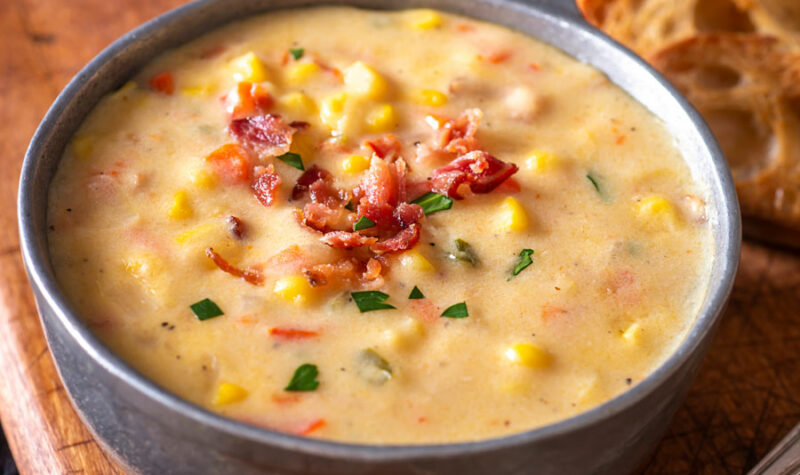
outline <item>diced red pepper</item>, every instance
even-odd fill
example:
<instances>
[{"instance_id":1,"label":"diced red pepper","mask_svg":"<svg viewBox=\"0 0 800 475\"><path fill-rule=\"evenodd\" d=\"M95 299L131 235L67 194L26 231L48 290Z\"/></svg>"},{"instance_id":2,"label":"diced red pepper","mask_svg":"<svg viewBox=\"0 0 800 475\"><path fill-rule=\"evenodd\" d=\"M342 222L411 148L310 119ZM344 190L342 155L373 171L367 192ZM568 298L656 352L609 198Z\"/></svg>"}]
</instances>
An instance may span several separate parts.
<instances>
[{"instance_id":1,"label":"diced red pepper","mask_svg":"<svg viewBox=\"0 0 800 475\"><path fill-rule=\"evenodd\" d=\"M150 87L155 90L162 93L170 95L174 92L174 82L172 74L168 72L165 72L152 77L149 82Z\"/></svg>"}]
</instances>

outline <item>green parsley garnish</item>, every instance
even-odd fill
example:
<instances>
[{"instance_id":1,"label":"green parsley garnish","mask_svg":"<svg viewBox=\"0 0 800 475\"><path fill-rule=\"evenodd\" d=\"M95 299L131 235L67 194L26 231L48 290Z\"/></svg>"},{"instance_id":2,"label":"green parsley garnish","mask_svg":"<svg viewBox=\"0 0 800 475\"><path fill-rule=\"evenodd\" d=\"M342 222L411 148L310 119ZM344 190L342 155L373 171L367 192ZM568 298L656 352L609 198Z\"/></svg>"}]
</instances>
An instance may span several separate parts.
<instances>
[{"instance_id":1,"label":"green parsley garnish","mask_svg":"<svg viewBox=\"0 0 800 475\"><path fill-rule=\"evenodd\" d=\"M448 307L441 315L441 317L452 318L464 318L469 316L467 307L466 302L461 302Z\"/></svg>"},{"instance_id":2,"label":"green parsley garnish","mask_svg":"<svg viewBox=\"0 0 800 475\"><path fill-rule=\"evenodd\" d=\"M603 184L604 181L601 176L599 176L595 173L590 172L586 174L586 177L591 183L600 197L604 202L609 202L609 197Z\"/></svg>"},{"instance_id":3,"label":"green parsley garnish","mask_svg":"<svg viewBox=\"0 0 800 475\"><path fill-rule=\"evenodd\" d=\"M418 287L414 286L408 298L411 299L424 299L425 297Z\"/></svg>"},{"instance_id":4,"label":"green parsley garnish","mask_svg":"<svg viewBox=\"0 0 800 475\"><path fill-rule=\"evenodd\" d=\"M377 224L365 216L361 216L358 220L353 226L353 231L357 231L373 227Z\"/></svg>"},{"instance_id":5,"label":"green parsley garnish","mask_svg":"<svg viewBox=\"0 0 800 475\"><path fill-rule=\"evenodd\" d=\"M304 48L292 48L288 50L295 61L301 59L304 53Z\"/></svg>"},{"instance_id":6,"label":"green parsley garnish","mask_svg":"<svg viewBox=\"0 0 800 475\"><path fill-rule=\"evenodd\" d=\"M362 291L360 292L351 292L351 295L361 313L377 310L386 309L394 309L397 307L384 303L389 297L389 295L379 291Z\"/></svg>"},{"instance_id":7,"label":"green parsley garnish","mask_svg":"<svg viewBox=\"0 0 800 475\"><path fill-rule=\"evenodd\" d=\"M288 152L284 154L276 157L277 158L282 161L293 167L303 171L305 170L303 165L301 156L299 154Z\"/></svg>"},{"instance_id":8,"label":"green parsley garnish","mask_svg":"<svg viewBox=\"0 0 800 475\"><path fill-rule=\"evenodd\" d=\"M223 315L223 311L219 308L217 304L210 299L206 298L189 306L198 319L202 321Z\"/></svg>"},{"instance_id":9,"label":"green parsley garnish","mask_svg":"<svg viewBox=\"0 0 800 475\"><path fill-rule=\"evenodd\" d=\"M433 192L428 192L412 201L413 204L417 204L423 208L425 215L429 215L439 211L446 210L451 208L454 200L447 196Z\"/></svg>"},{"instance_id":10,"label":"green parsley garnish","mask_svg":"<svg viewBox=\"0 0 800 475\"><path fill-rule=\"evenodd\" d=\"M513 277L517 275L523 270L532 264L531 256L534 254L534 250L530 249L524 249L519 253L520 260L515 266L512 271L512 275L507 278L509 282Z\"/></svg>"},{"instance_id":11,"label":"green parsley garnish","mask_svg":"<svg viewBox=\"0 0 800 475\"><path fill-rule=\"evenodd\" d=\"M479 261L471 245L465 241L459 238L454 241L456 246L456 252L448 253L447 257L452 260L457 260L469 263L474 266L478 264Z\"/></svg>"},{"instance_id":12,"label":"green parsley garnish","mask_svg":"<svg viewBox=\"0 0 800 475\"><path fill-rule=\"evenodd\" d=\"M316 379L319 373L316 365L310 364L303 364L296 369L290 382L284 389L287 391L301 392L299 391L313 391L319 386L319 382Z\"/></svg>"}]
</instances>

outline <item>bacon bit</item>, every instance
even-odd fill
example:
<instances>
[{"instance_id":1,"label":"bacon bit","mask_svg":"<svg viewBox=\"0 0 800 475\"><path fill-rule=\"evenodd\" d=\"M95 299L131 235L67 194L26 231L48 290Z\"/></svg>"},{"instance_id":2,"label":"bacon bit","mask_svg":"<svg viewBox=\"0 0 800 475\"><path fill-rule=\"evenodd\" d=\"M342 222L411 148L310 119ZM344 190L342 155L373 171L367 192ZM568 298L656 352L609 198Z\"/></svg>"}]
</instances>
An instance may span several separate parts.
<instances>
[{"instance_id":1,"label":"bacon bit","mask_svg":"<svg viewBox=\"0 0 800 475\"><path fill-rule=\"evenodd\" d=\"M393 218L393 210L400 202L405 201L405 162L401 159L391 164L383 160L372 160L370 167L353 195L360 196L358 207L358 216L365 216L375 223L380 231L385 231L392 228L396 225Z\"/></svg>"},{"instance_id":2,"label":"bacon bit","mask_svg":"<svg viewBox=\"0 0 800 475\"><path fill-rule=\"evenodd\" d=\"M424 194L431 191L431 182L427 180L420 181L414 181L406 183L406 191L407 197L411 198L412 200L423 195Z\"/></svg>"},{"instance_id":3,"label":"bacon bit","mask_svg":"<svg viewBox=\"0 0 800 475\"><path fill-rule=\"evenodd\" d=\"M278 394L272 394L272 400L279 404L284 404L295 403L300 402L301 398L300 394L293 394L286 395Z\"/></svg>"},{"instance_id":4,"label":"bacon bit","mask_svg":"<svg viewBox=\"0 0 800 475\"><path fill-rule=\"evenodd\" d=\"M392 134L387 134L378 139L364 142L364 147L368 149L380 158L392 162L397 156L398 158L402 148L402 146L397 138Z\"/></svg>"},{"instance_id":5,"label":"bacon bit","mask_svg":"<svg viewBox=\"0 0 800 475\"><path fill-rule=\"evenodd\" d=\"M263 155L276 156L281 155L289 151L295 129L286 124L279 115L272 114L258 116L232 120L228 127L228 131L238 142Z\"/></svg>"},{"instance_id":6,"label":"bacon bit","mask_svg":"<svg viewBox=\"0 0 800 475\"><path fill-rule=\"evenodd\" d=\"M355 247L367 246L376 243L378 238L365 236L357 232L340 231L326 232L323 237L319 240L330 246L341 249L351 249Z\"/></svg>"},{"instance_id":7,"label":"bacon bit","mask_svg":"<svg viewBox=\"0 0 800 475\"><path fill-rule=\"evenodd\" d=\"M343 82L343 75L339 69L334 67L329 66L323 62L317 59L313 59L314 63L318 65L321 69L330 74L335 78Z\"/></svg>"},{"instance_id":8,"label":"bacon bit","mask_svg":"<svg viewBox=\"0 0 800 475\"><path fill-rule=\"evenodd\" d=\"M626 140L626 136L625 135L621 135L619 136L618 136L615 143L618 145L622 145L625 141Z\"/></svg>"},{"instance_id":9,"label":"bacon bit","mask_svg":"<svg viewBox=\"0 0 800 475\"><path fill-rule=\"evenodd\" d=\"M239 218L235 216L231 215L226 218L226 222L228 225L228 229L231 234L237 239L242 239L244 235L245 230L243 222Z\"/></svg>"},{"instance_id":10,"label":"bacon bit","mask_svg":"<svg viewBox=\"0 0 800 475\"><path fill-rule=\"evenodd\" d=\"M354 257L347 257L332 263L316 265L310 268L304 268L303 272L312 287L319 287L331 284L353 286L364 288L378 288L384 284L381 274L383 267L377 259L370 259L365 263Z\"/></svg>"},{"instance_id":11,"label":"bacon bit","mask_svg":"<svg viewBox=\"0 0 800 475\"><path fill-rule=\"evenodd\" d=\"M474 108L464 111L457 119L445 121L440 127L438 134L434 141L434 148L461 155L479 149L480 146L475 136L477 133L479 125L483 115L480 109Z\"/></svg>"},{"instance_id":12,"label":"bacon bit","mask_svg":"<svg viewBox=\"0 0 800 475\"><path fill-rule=\"evenodd\" d=\"M149 81L149 86L154 90L165 94L170 95L174 92L174 82L172 74L168 72L165 72L152 77Z\"/></svg>"},{"instance_id":13,"label":"bacon bit","mask_svg":"<svg viewBox=\"0 0 800 475\"><path fill-rule=\"evenodd\" d=\"M251 186L255 196L262 205L266 206L270 206L274 201L277 190L282 181L281 177L274 171L274 166L270 163L266 168L255 180Z\"/></svg>"},{"instance_id":14,"label":"bacon bit","mask_svg":"<svg viewBox=\"0 0 800 475\"><path fill-rule=\"evenodd\" d=\"M230 185L248 183L251 181L252 169L252 160L248 151L244 148L236 144L225 144L208 155L205 159L211 166L215 174L221 178L223 182Z\"/></svg>"},{"instance_id":15,"label":"bacon bit","mask_svg":"<svg viewBox=\"0 0 800 475\"><path fill-rule=\"evenodd\" d=\"M292 200L300 200L308 190L312 201L318 203L322 203L330 207L344 206L350 200L350 195L346 191L335 188L332 175L328 171L313 165L299 177L292 191Z\"/></svg>"},{"instance_id":16,"label":"bacon bit","mask_svg":"<svg viewBox=\"0 0 800 475\"><path fill-rule=\"evenodd\" d=\"M307 435L319 429L320 429L326 425L326 421L320 418L313 421L308 424L303 428L302 428L296 432L300 435Z\"/></svg>"},{"instance_id":17,"label":"bacon bit","mask_svg":"<svg viewBox=\"0 0 800 475\"><path fill-rule=\"evenodd\" d=\"M557 316L566 314L567 312L566 310L560 307L547 304L542 307L541 315L543 320L547 321Z\"/></svg>"},{"instance_id":18,"label":"bacon bit","mask_svg":"<svg viewBox=\"0 0 800 475\"><path fill-rule=\"evenodd\" d=\"M512 52L508 50L503 50L499 51L496 51L489 54L486 58L490 63L497 64L503 62L511 57Z\"/></svg>"},{"instance_id":19,"label":"bacon bit","mask_svg":"<svg viewBox=\"0 0 800 475\"><path fill-rule=\"evenodd\" d=\"M205 252L208 258L210 258L222 271L241 278L247 282L254 285L262 285L264 280L263 275L258 270L252 269L240 269L226 261L223 257L214 251L210 246Z\"/></svg>"},{"instance_id":20,"label":"bacon bit","mask_svg":"<svg viewBox=\"0 0 800 475\"><path fill-rule=\"evenodd\" d=\"M463 184L469 186L469 190L474 193L489 193L512 175L517 172L518 168L515 164L504 162L483 151L474 151L461 156L450 163L433 171L432 184L433 191L445 194L456 199L463 199L459 187Z\"/></svg>"},{"instance_id":21,"label":"bacon bit","mask_svg":"<svg viewBox=\"0 0 800 475\"><path fill-rule=\"evenodd\" d=\"M511 194L519 193L521 190L521 185L516 180L512 178L508 178L499 185L497 189L500 192Z\"/></svg>"},{"instance_id":22,"label":"bacon bit","mask_svg":"<svg viewBox=\"0 0 800 475\"><path fill-rule=\"evenodd\" d=\"M298 130L304 130L310 127L310 123L305 121L293 121L289 123L289 126Z\"/></svg>"},{"instance_id":23,"label":"bacon bit","mask_svg":"<svg viewBox=\"0 0 800 475\"><path fill-rule=\"evenodd\" d=\"M378 254L403 252L412 248L416 245L419 240L421 228L420 224L414 223L399 232L394 236L386 240L371 245L370 249Z\"/></svg>"},{"instance_id":24,"label":"bacon bit","mask_svg":"<svg viewBox=\"0 0 800 475\"><path fill-rule=\"evenodd\" d=\"M463 23L460 23L455 25L455 27L456 31L464 33L465 32L470 32L475 30L475 26Z\"/></svg>"},{"instance_id":25,"label":"bacon bit","mask_svg":"<svg viewBox=\"0 0 800 475\"><path fill-rule=\"evenodd\" d=\"M279 339L288 341L297 340L301 340L320 336L318 332L284 327L274 327L269 329L269 334Z\"/></svg>"},{"instance_id":26,"label":"bacon bit","mask_svg":"<svg viewBox=\"0 0 800 475\"><path fill-rule=\"evenodd\" d=\"M271 108L274 102L270 94L262 85L249 82L239 82L223 99L226 111L232 119L241 119L262 114Z\"/></svg>"},{"instance_id":27,"label":"bacon bit","mask_svg":"<svg viewBox=\"0 0 800 475\"><path fill-rule=\"evenodd\" d=\"M353 213L341 207L336 209L331 208L321 203L310 202L305 205L302 212L299 213L299 218L300 224L322 233L327 233L343 229L352 228L354 217Z\"/></svg>"},{"instance_id":28,"label":"bacon bit","mask_svg":"<svg viewBox=\"0 0 800 475\"><path fill-rule=\"evenodd\" d=\"M531 70L536 71L540 71L541 69L541 67L539 63L535 62L531 62L528 66Z\"/></svg>"}]
</instances>

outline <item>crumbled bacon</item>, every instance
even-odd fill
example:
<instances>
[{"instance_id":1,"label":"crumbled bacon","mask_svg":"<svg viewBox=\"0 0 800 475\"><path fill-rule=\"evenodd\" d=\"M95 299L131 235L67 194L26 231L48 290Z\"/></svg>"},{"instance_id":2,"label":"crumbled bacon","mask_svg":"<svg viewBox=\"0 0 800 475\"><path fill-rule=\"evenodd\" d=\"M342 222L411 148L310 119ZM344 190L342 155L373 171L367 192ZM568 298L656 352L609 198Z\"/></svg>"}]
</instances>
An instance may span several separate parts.
<instances>
[{"instance_id":1,"label":"crumbled bacon","mask_svg":"<svg viewBox=\"0 0 800 475\"><path fill-rule=\"evenodd\" d=\"M362 288L377 288L383 285L384 281L381 275L383 267L379 261L372 258L368 259L366 263L354 257L347 257L339 260L333 263L323 264L319 264L312 267L303 269L303 273L309 282L314 287L319 287L327 285L331 283L344 284L352 286L358 286Z\"/></svg>"},{"instance_id":2,"label":"crumbled bacon","mask_svg":"<svg viewBox=\"0 0 800 475\"><path fill-rule=\"evenodd\" d=\"M295 129L284 122L280 116L275 114L268 114L232 120L228 127L229 132L237 141L262 155L277 156L288 152Z\"/></svg>"},{"instance_id":3,"label":"crumbled bacon","mask_svg":"<svg viewBox=\"0 0 800 475\"><path fill-rule=\"evenodd\" d=\"M304 172L297 181L292 192L292 200L298 200L308 191L313 202L322 203L330 207L344 206L350 200L350 195L346 191L337 189L334 185L332 175L327 171L314 165Z\"/></svg>"},{"instance_id":4,"label":"crumbled bacon","mask_svg":"<svg viewBox=\"0 0 800 475\"><path fill-rule=\"evenodd\" d=\"M350 249L357 247L365 246L374 244L377 240L377 238L363 235L357 232L339 231L333 231L331 232L327 232L320 240L324 243L336 248L343 249Z\"/></svg>"},{"instance_id":5,"label":"crumbled bacon","mask_svg":"<svg viewBox=\"0 0 800 475\"><path fill-rule=\"evenodd\" d=\"M392 134L388 134L378 139L364 142L364 146L380 158L390 162L399 156L402 149L402 146L396 137Z\"/></svg>"},{"instance_id":6,"label":"crumbled bacon","mask_svg":"<svg viewBox=\"0 0 800 475\"><path fill-rule=\"evenodd\" d=\"M243 222L236 216L231 215L226 218L226 222L228 225L228 229L231 234L237 239L243 239L245 230Z\"/></svg>"},{"instance_id":7,"label":"crumbled bacon","mask_svg":"<svg viewBox=\"0 0 800 475\"><path fill-rule=\"evenodd\" d=\"M208 258L210 258L222 271L241 278L247 282L254 285L262 285L264 280L263 276L257 269L240 269L226 261L223 257L214 251L210 246L205 252Z\"/></svg>"},{"instance_id":8,"label":"crumbled bacon","mask_svg":"<svg viewBox=\"0 0 800 475\"><path fill-rule=\"evenodd\" d=\"M338 230L352 228L353 218L353 214L344 208L332 208L320 203L308 202L304 207L299 217L302 225L323 233L327 233Z\"/></svg>"},{"instance_id":9,"label":"crumbled bacon","mask_svg":"<svg viewBox=\"0 0 800 475\"><path fill-rule=\"evenodd\" d=\"M273 104L273 100L268 91L261 84L246 82L239 82L224 98L224 102L226 111L232 119L241 119L254 116L265 113Z\"/></svg>"},{"instance_id":10,"label":"crumbled bacon","mask_svg":"<svg viewBox=\"0 0 800 475\"><path fill-rule=\"evenodd\" d=\"M475 108L464 111L457 119L446 121L440 125L437 135L434 142L434 148L455 154L462 155L480 148L476 135L483 114L480 109Z\"/></svg>"},{"instance_id":11,"label":"crumbled bacon","mask_svg":"<svg viewBox=\"0 0 800 475\"><path fill-rule=\"evenodd\" d=\"M380 254L385 253L390 253L401 252L413 248L419 240L421 228L419 224L415 223L397 233L397 234L390 238L371 245L370 249L375 252Z\"/></svg>"},{"instance_id":12,"label":"crumbled bacon","mask_svg":"<svg viewBox=\"0 0 800 475\"><path fill-rule=\"evenodd\" d=\"M433 191L444 194L456 199L464 198L458 188L462 185L468 185L470 190L474 193L487 193L491 191L512 175L517 172L518 168L515 164L504 162L483 151L474 151L461 156L454 160L449 164L434 170L432 178L432 187Z\"/></svg>"},{"instance_id":13,"label":"crumbled bacon","mask_svg":"<svg viewBox=\"0 0 800 475\"><path fill-rule=\"evenodd\" d=\"M416 204L406 203L401 203L394 209L393 215L398 225L402 228L406 228L415 223L419 222L424 215L423 208Z\"/></svg>"},{"instance_id":14,"label":"crumbled bacon","mask_svg":"<svg viewBox=\"0 0 800 475\"><path fill-rule=\"evenodd\" d=\"M258 175L251 186L256 197L261 204L265 206L270 206L274 201L278 188L282 181L281 177L276 173L272 164L270 164Z\"/></svg>"}]
</instances>

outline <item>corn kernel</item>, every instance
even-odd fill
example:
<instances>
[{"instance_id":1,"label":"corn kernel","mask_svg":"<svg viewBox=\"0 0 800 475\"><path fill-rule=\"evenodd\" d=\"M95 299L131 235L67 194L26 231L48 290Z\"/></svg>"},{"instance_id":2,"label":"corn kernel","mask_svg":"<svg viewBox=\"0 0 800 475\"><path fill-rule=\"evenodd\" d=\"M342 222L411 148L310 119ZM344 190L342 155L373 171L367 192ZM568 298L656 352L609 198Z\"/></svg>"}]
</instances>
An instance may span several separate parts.
<instances>
[{"instance_id":1,"label":"corn kernel","mask_svg":"<svg viewBox=\"0 0 800 475\"><path fill-rule=\"evenodd\" d=\"M320 120L332 130L340 130L345 113L345 108L348 100L348 96L345 92L340 92L327 97L323 99L320 110Z\"/></svg>"},{"instance_id":2,"label":"corn kernel","mask_svg":"<svg viewBox=\"0 0 800 475\"><path fill-rule=\"evenodd\" d=\"M306 95L300 92L293 92L283 95L278 98L278 104L296 116L301 117L306 117L317 113L317 107L313 99Z\"/></svg>"},{"instance_id":3,"label":"corn kernel","mask_svg":"<svg viewBox=\"0 0 800 475\"><path fill-rule=\"evenodd\" d=\"M80 159L84 159L88 158L91 154L94 148L95 141L93 137L89 136L76 136L71 140L71 145L73 152L76 157Z\"/></svg>"},{"instance_id":4,"label":"corn kernel","mask_svg":"<svg viewBox=\"0 0 800 475\"><path fill-rule=\"evenodd\" d=\"M652 195L638 201L635 206L638 217L649 227L657 229L666 229L673 230L679 222L679 217L673 204L665 197L658 195Z\"/></svg>"},{"instance_id":5,"label":"corn kernel","mask_svg":"<svg viewBox=\"0 0 800 475\"><path fill-rule=\"evenodd\" d=\"M213 403L218 406L230 404L242 401L248 396L247 390L233 383L224 382L220 384Z\"/></svg>"},{"instance_id":6,"label":"corn kernel","mask_svg":"<svg viewBox=\"0 0 800 475\"><path fill-rule=\"evenodd\" d=\"M441 92L429 89L424 89L413 92L412 99L416 104L431 107L438 107L447 104L448 100L448 96Z\"/></svg>"},{"instance_id":7,"label":"corn kernel","mask_svg":"<svg viewBox=\"0 0 800 475\"><path fill-rule=\"evenodd\" d=\"M269 79L269 74L267 68L254 52L251 51L243 55L232 60L230 64L233 70L233 76L236 81L240 82L244 81L255 82L261 82Z\"/></svg>"},{"instance_id":8,"label":"corn kernel","mask_svg":"<svg viewBox=\"0 0 800 475\"><path fill-rule=\"evenodd\" d=\"M138 281L145 289L150 294L157 297L162 293L166 291L164 283L162 278L164 274L164 264L162 259L154 254L150 253L137 253L124 259L122 263L124 270Z\"/></svg>"},{"instance_id":9,"label":"corn kernel","mask_svg":"<svg viewBox=\"0 0 800 475\"><path fill-rule=\"evenodd\" d=\"M642 330L641 326L637 321L628 327L621 335L623 339L630 343L638 343L640 339Z\"/></svg>"},{"instance_id":10,"label":"corn kernel","mask_svg":"<svg viewBox=\"0 0 800 475\"><path fill-rule=\"evenodd\" d=\"M419 341L424 336L425 330L424 325L414 318L407 317L395 328L384 331L384 339L388 345L394 349L398 349L409 348Z\"/></svg>"},{"instance_id":11,"label":"corn kernel","mask_svg":"<svg viewBox=\"0 0 800 475\"><path fill-rule=\"evenodd\" d=\"M193 211L189 202L187 193L184 191L179 191L173 195L173 202L168 214L169 218L175 220L181 220L189 218L193 215Z\"/></svg>"},{"instance_id":12,"label":"corn kernel","mask_svg":"<svg viewBox=\"0 0 800 475\"><path fill-rule=\"evenodd\" d=\"M299 63L296 63L291 66L287 73L287 80L290 85L298 85L305 82L320 71L320 66L313 62L303 62Z\"/></svg>"},{"instance_id":13,"label":"corn kernel","mask_svg":"<svg viewBox=\"0 0 800 475\"><path fill-rule=\"evenodd\" d=\"M505 351L505 355L508 360L513 363L533 368L542 368L548 366L552 360L551 356L548 352L537 345L529 343L519 343L511 346Z\"/></svg>"},{"instance_id":14,"label":"corn kernel","mask_svg":"<svg viewBox=\"0 0 800 475\"><path fill-rule=\"evenodd\" d=\"M410 269L415 272L430 273L436 270L429 260L416 250L412 249L403 253L400 258L400 261L403 266Z\"/></svg>"},{"instance_id":15,"label":"corn kernel","mask_svg":"<svg viewBox=\"0 0 800 475\"><path fill-rule=\"evenodd\" d=\"M202 85L182 88L181 91L182 93L190 96L203 97L207 97L211 96L216 88L214 85L206 84L207 85Z\"/></svg>"},{"instance_id":16,"label":"corn kernel","mask_svg":"<svg viewBox=\"0 0 800 475\"><path fill-rule=\"evenodd\" d=\"M409 18L409 24L412 28L424 30L436 28L442 24L442 17L436 11L428 9L418 9L416 10L412 10L408 12Z\"/></svg>"},{"instance_id":17,"label":"corn kernel","mask_svg":"<svg viewBox=\"0 0 800 475\"><path fill-rule=\"evenodd\" d=\"M190 175L190 182L195 186L199 188L206 189L213 189L217 183L217 179L215 175L207 170L203 169L199 169Z\"/></svg>"},{"instance_id":18,"label":"corn kernel","mask_svg":"<svg viewBox=\"0 0 800 475\"><path fill-rule=\"evenodd\" d=\"M356 95L364 96L376 100L382 99L387 94L388 88L387 81L376 71L368 65L358 60L344 70L344 79L345 85L348 91Z\"/></svg>"},{"instance_id":19,"label":"corn kernel","mask_svg":"<svg viewBox=\"0 0 800 475\"><path fill-rule=\"evenodd\" d=\"M210 224L203 224L180 234L175 238L179 244L184 244L191 240L202 235L204 235L213 230L214 226Z\"/></svg>"},{"instance_id":20,"label":"corn kernel","mask_svg":"<svg viewBox=\"0 0 800 475\"><path fill-rule=\"evenodd\" d=\"M273 288L273 292L288 302L298 305L302 305L307 303L313 298L313 289L304 276L296 275L289 275L281 278L277 280Z\"/></svg>"},{"instance_id":21,"label":"corn kernel","mask_svg":"<svg viewBox=\"0 0 800 475\"><path fill-rule=\"evenodd\" d=\"M518 232L526 230L529 225L529 219L526 211L522 205L514 198L510 196L504 199L501 203L497 223L498 228L502 231L508 232L513 231Z\"/></svg>"},{"instance_id":22,"label":"corn kernel","mask_svg":"<svg viewBox=\"0 0 800 475\"><path fill-rule=\"evenodd\" d=\"M341 167L344 172L352 174L357 174L362 172L366 170L370 167L370 159L362 155L352 155L342 160Z\"/></svg>"},{"instance_id":23,"label":"corn kernel","mask_svg":"<svg viewBox=\"0 0 800 475\"><path fill-rule=\"evenodd\" d=\"M548 152L538 151L532 154L525 162L526 168L535 172L540 173L552 170L558 166L559 162L558 158L554 155Z\"/></svg>"},{"instance_id":24,"label":"corn kernel","mask_svg":"<svg viewBox=\"0 0 800 475\"><path fill-rule=\"evenodd\" d=\"M388 104L380 104L367 115L366 122L368 130L374 133L381 133L390 131L396 126L396 116L394 107Z\"/></svg>"},{"instance_id":25,"label":"corn kernel","mask_svg":"<svg viewBox=\"0 0 800 475\"><path fill-rule=\"evenodd\" d=\"M296 133L293 137L290 147L291 152L298 154L302 157L304 163L308 164L315 154L316 148L314 138L307 133Z\"/></svg>"}]
</instances>

